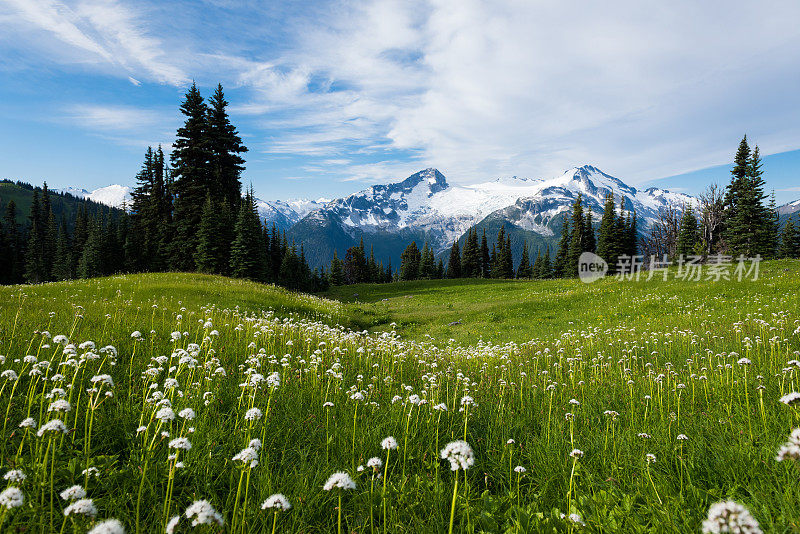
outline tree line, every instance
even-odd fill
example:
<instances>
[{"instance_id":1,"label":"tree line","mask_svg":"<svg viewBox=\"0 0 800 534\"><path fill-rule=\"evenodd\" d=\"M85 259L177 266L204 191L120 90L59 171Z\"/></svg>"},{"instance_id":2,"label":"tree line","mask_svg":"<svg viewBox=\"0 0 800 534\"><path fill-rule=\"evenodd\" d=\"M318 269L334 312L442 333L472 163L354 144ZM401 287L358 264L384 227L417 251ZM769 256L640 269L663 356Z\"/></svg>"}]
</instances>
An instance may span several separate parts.
<instances>
[{"instance_id":1,"label":"tree line","mask_svg":"<svg viewBox=\"0 0 800 534\"><path fill-rule=\"evenodd\" d=\"M729 184L724 189L713 183L698 197L697 205L689 205L679 209L673 205L663 210L640 242L644 254L674 260L681 256L694 256L704 259L710 256L722 254L737 258L741 256L748 258L759 256L765 259L782 258L795 258L800 256L800 231L790 219L781 230L774 195L767 195L764 190L763 166L758 146L751 149L745 135L737 148Z\"/></svg>"},{"instance_id":2,"label":"tree line","mask_svg":"<svg viewBox=\"0 0 800 534\"><path fill-rule=\"evenodd\" d=\"M131 196L131 204L120 209L99 209L80 207L72 220L57 221L51 203L52 192L33 188L33 200L27 225L20 227L15 204L10 202L0 226L0 283L37 283L122 273L175 271L217 274L276 284L294 290L313 292L325 291L330 285L388 282L395 278L390 262L376 261L373 250L367 256L362 238L360 245L348 249L343 260L335 253L329 269L309 267L302 244L291 242L274 224L268 228L259 217L253 188L242 193L241 175L245 162L242 156L247 150L227 113L227 103L221 84L206 102L194 83L179 106L185 122L178 130L169 159L160 146L147 148Z\"/></svg>"},{"instance_id":3,"label":"tree line","mask_svg":"<svg viewBox=\"0 0 800 534\"><path fill-rule=\"evenodd\" d=\"M622 201L618 213L612 195L607 196L599 231L595 233L591 210L584 206L582 195L578 194L563 222L561 235L553 258L549 246L543 251L539 248L533 261L528 244L524 240L519 261L515 266L512 253L511 238L502 224L490 251L485 228L479 243L477 228L469 228L462 247L457 240L451 246L447 265L441 259L435 264L433 250L426 242L421 253L415 241L408 245L401 256L401 264L397 279L404 280L451 278L547 279L577 276L579 257L585 251L596 253L616 266L617 257L624 254L636 255L637 231L636 214L626 210Z\"/></svg>"}]
</instances>

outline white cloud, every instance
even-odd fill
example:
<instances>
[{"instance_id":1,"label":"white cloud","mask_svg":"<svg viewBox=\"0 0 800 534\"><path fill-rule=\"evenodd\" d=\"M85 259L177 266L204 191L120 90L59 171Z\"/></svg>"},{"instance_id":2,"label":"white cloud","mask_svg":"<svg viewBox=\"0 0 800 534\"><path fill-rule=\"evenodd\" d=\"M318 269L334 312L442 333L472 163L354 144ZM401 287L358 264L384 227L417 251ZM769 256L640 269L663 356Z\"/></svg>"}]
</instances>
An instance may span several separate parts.
<instances>
[{"instance_id":1,"label":"white cloud","mask_svg":"<svg viewBox=\"0 0 800 534\"><path fill-rule=\"evenodd\" d=\"M70 107L66 114L68 119L75 121L90 129L115 131L126 130L133 130L158 126L162 120L160 114L154 111L130 107L93 105L80 104Z\"/></svg>"},{"instance_id":2,"label":"white cloud","mask_svg":"<svg viewBox=\"0 0 800 534\"><path fill-rule=\"evenodd\" d=\"M455 180L476 180L503 173L546 177L575 164L594 163L635 183L729 161L739 137L747 131L768 154L800 146L800 109L792 103L800 87L796 66L800 58L800 35L796 29L800 4L788 1L746 2L697 2L684 0L658 5L631 0L600 3L451 0L404 2L378 0L353 8L343 8L329 21L307 29L296 46L266 68L264 80L250 74L248 83L264 88L265 113L288 106L292 111L284 125L303 129L269 141L270 150L315 155L337 154L350 143L419 151L423 160L442 169ZM329 86L341 85L342 90L320 94L308 91L304 84L315 77L324 77ZM270 71L280 65L282 75Z\"/></svg>"},{"instance_id":3,"label":"white cloud","mask_svg":"<svg viewBox=\"0 0 800 534\"><path fill-rule=\"evenodd\" d=\"M422 167L437 166L454 182L475 181L502 175L549 177L575 164L592 163L634 184L730 161L739 138L745 132L768 154L800 147L800 107L795 105L800 86L800 31L800 4L796 0L728 1L675 0L665 3L619 0L596 3L571 0L373 0L312 5L303 15L284 6L242 6L226 2L208 2L202 9L221 9L212 20L195 20L202 11L189 9L194 4L124 4L108 0L74 0L68 7L53 0L0 0L11 5L14 16L0 18L0 29L19 23L45 31L78 55L73 59L116 69L122 78L182 85L191 77L207 77L242 91L230 111L245 121L251 152L306 156L306 173L372 182L400 178ZM120 116L85 113L81 124L109 129ZM173 22L185 14L186 25Z\"/></svg>"},{"instance_id":4,"label":"white cloud","mask_svg":"<svg viewBox=\"0 0 800 534\"><path fill-rule=\"evenodd\" d=\"M146 76L149 80L176 85L186 84L188 78L183 71L169 60L163 48L161 40L148 34L146 22L133 9L114 0L80 0L69 5L53 0L0 0L9 6L16 17L9 17L4 20L8 29L20 22L51 35L51 40L42 39L40 34L31 39L31 46L41 48L61 58L69 58L75 62L99 62L122 75L136 85L139 81L128 74Z\"/></svg>"}]
</instances>

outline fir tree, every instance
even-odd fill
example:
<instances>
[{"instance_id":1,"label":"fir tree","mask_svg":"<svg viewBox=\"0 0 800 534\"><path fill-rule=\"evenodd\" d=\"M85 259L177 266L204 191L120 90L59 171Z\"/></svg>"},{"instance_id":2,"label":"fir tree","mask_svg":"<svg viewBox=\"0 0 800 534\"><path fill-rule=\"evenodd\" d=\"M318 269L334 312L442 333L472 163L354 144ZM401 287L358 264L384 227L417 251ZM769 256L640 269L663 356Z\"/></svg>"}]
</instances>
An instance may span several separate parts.
<instances>
[{"instance_id":1,"label":"fir tree","mask_svg":"<svg viewBox=\"0 0 800 534\"><path fill-rule=\"evenodd\" d=\"M210 151L208 145L208 131L207 108L199 91L193 82L180 107L181 112L186 118L184 125L178 129L171 156L174 178L174 220L175 234L170 261L171 268L180 271L190 271L195 267L194 256L197 246L197 231L200 225L201 209L207 194L210 190L209 165ZM254 267L241 255L243 251L238 250L237 265L241 276L250 278Z\"/></svg>"},{"instance_id":2,"label":"fir tree","mask_svg":"<svg viewBox=\"0 0 800 534\"><path fill-rule=\"evenodd\" d=\"M595 253L596 251L596 239L594 230L591 209L587 208L584 224L583 251Z\"/></svg>"},{"instance_id":3,"label":"fir tree","mask_svg":"<svg viewBox=\"0 0 800 534\"><path fill-rule=\"evenodd\" d=\"M215 207L210 195L207 195L202 211L198 233L198 246L195 252L194 257L196 268L199 272L220 274L226 271L224 264L228 263L227 248L223 246L223 235L226 222L222 218L220 211Z\"/></svg>"},{"instance_id":4,"label":"fir tree","mask_svg":"<svg viewBox=\"0 0 800 534\"><path fill-rule=\"evenodd\" d=\"M604 209L599 228L596 251L598 255L606 261L609 267L609 273L613 274L617 264L617 259L621 249L620 236L617 230L617 216L613 196L614 195L608 194L605 200Z\"/></svg>"},{"instance_id":5,"label":"fir tree","mask_svg":"<svg viewBox=\"0 0 800 534\"><path fill-rule=\"evenodd\" d=\"M778 247L780 230L779 217L777 210L774 189L770 197L770 201L765 216L765 227L762 236L762 246L763 250L762 254L767 258L772 258L776 257Z\"/></svg>"},{"instance_id":6,"label":"fir tree","mask_svg":"<svg viewBox=\"0 0 800 534\"><path fill-rule=\"evenodd\" d=\"M418 278L419 274L419 268L421 260L421 254L415 242L408 245L401 255L400 278L402 280L414 280Z\"/></svg>"},{"instance_id":7,"label":"fir tree","mask_svg":"<svg viewBox=\"0 0 800 534\"><path fill-rule=\"evenodd\" d=\"M780 245L778 252L778 256L781 258L796 258L800 257L800 228L798 228L790 218L785 224L781 232Z\"/></svg>"},{"instance_id":8,"label":"fir tree","mask_svg":"<svg viewBox=\"0 0 800 534\"><path fill-rule=\"evenodd\" d=\"M244 169L244 160L240 155L247 151L240 138L235 127L231 124L226 109L228 103L224 97L222 86L219 84L214 94L208 99L207 138L207 147L209 154L210 183L209 189L214 192L216 198L236 209L241 201L241 184L240 179L241 173Z\"/></svg>"},{"instance_id":9,"label":"fir tree","mask_svg":"<svg viewBox=\"0 0 800 534\"><path fill-rule=\"evenodd\" d=\"M483 227L483 231L480 248L481 270L481 276L484 278L491 278L491 261L486 234L486 229Z\"/></svg>"},{"instance_id":10,"label":"fir tree","mask_svg":"<svg viewBox=\"0 0 800 534\"><path fill-rule=\"evenodd\" d=\"M580 255L584 252L583 248L586 242L584 223L585 225L582 203L582 197L579 193L578 196L573 204L573 208L571 222L571 238L568 251L566 265L566 277L575 277L578 273L578 266Z\"/></svg>"},{"instance_id":11,"label":"fir tree","mask_svg":"<svg viewBox=\"0 0 800 534\"><path fill-rule=\"evenodd\" d=\"M3 278L4 283L16 283L22 281L22 275L24 271L22 248L22 241L17 220L17 209L16 204L13 199L7 203L3 219L3 227L7 252Z\"/></svg>"},{"instance_id":12,"label":"fir tree","mask_svg":"<svg viewBox=\"0 0 800 534\"><path fill-rule=\"evenodd\" d=\"M89 234L89 218L85 206L80 206L76 214L72 239L72 254L74 263L72 272L79 273L79 266Z\"/></svg>"},{"instance_id":13,"label":"fir tree","mask_svg":"<svg viewBox=\"0 0 800 534\"><path fill-rule=\"evenodd\" d=\"M41 221L42 225L40 239L41 239L43 272L46 280L52 280L52 271L55 253L57 234L57 228L51 202L50 193L46 182L44 181L42 193L41 214Z\"/></svg>"},{"instance_id":14,"label":"fir tree","mask_svg":"<svg viewBox=\"0 0 800 534\"><path fill-rule=\"evenodd\" d=\"M533 278L533 272L532 267L530 261L528 247L526 242L523 242L523 246L520 263L517 269L517 278Z\"/></svg>"},{"instance_id":15,"label":"fir tree","mask_svg":"<svg viewBox=\"0 0 800 534\"><path fill-rule=\"evenodd\" d=\"M447 267L447 277L452 279L461 278L461 262L459 245L457 239L451 247L449 259Z\"/></svg>"},{"instance_id":16,"label":"fir tree","mask_svg":"<svg viewBox=\"0 0 800 534\"><path fill-rule=\"evenodd\" d=\"M67 232L66 221L62 216L57 239L55 257L53 265L53 278L56 280L67 280L73 278L73 261L71 251L69 236Z\"/></svg>"},{"instance_id":17,"label":"fir tree","mask_svg":"<svg viewBox=\"0 0 800 534\"><path fill-rule=\"evenodd\" d=\"M266 251L263 245L260 220L257 212L254 195L251 188L242 201L234 231L235 237L231 247L230 266L232 276L239 278L245 278L258 281L264 279L264 269L266 262Z\"/></svg>"},{"instance_id":18,"label":"fir tree","mask_svg":"<svg viewBox=\"0 0 800 534\"><path fill-rule=\"evenodd\" d=\"M78 276L81 278L90 278L103 275L103 229L99 218L91 218L88 224L88 235L79 261L78 270Z\"/></svg>"},{"instance_id":19,"label":"fir tree","mask_svg":"<svg viewBox=\"0 0 800 534\"><path fill-rule=\"evenodd\" d=\"M477 237L477 230L471 227L468 231L466 240L465 240L461 256L461 270L462 276L467 278L478 277L481 275L481 263L480 250Z\"/></svg>"},{"instance_id":20,"label":"fir tree","mask_svg":"<svg viewBox=\"0 0 800 534\"><path fill-rule=\"evenodd\" d=\"M570 244L572 240L572 233L570 227L570 221L569 216L565 215L563 222L561 235L558 244L554 268L554 275L557 277L562 278L567 276L569 271L568 266L568 260Z\"/></svg>"},{"instance_id":21,"label":"fir tree","mask_svg":"<svg viewBox=\"0 0 800 534\"><path fill-rule=\"evenodd\" d=\"M347 284L355 284L367 282L368 272L368 266L363 244L363 237L360 244L361 245L348 248L345 255L344 266L344 277Z\"/></svg>"},{"instance_id":22,"label":"fir tree","mask_svg":"<svg viewBox=\"0 0 800 534\"><path fill-rule=\"evenodd\" d=\"M694 254L695 249L698 245L700 236L699 231L698 222L691 205L688 205L685 209L682 216L679 232L676 251L679 257L682 256L686 257Z\"/></svg>"},{"instance_id":23,"label":"fir tree","mask_svg":"<svg viewBox=\"0 0 800 534\"><path fill-rule=\"evenodd\" d=\"M764 183L762 175L760 155L757 146L751 153L745 136L740 143L735 158L731 181L726 192L725 227L725 240L729 253L734 256L753 256L757 254L768 255L770 251L768 249L774 238L768 236L771 231L770 215L763 202L766 197L763 191Z\"/></svg>"},{"instance_id":24,"label":"fir tree","mask_svg":"<svg viewBox=\"0 0 800 534\"><path fill-rule=\"evenodd\" d=\"M427 242L425 242L421 254L419 269L419 279L432 279L436 278L436 267L434 255L432 249L429 247Z\"/></svg>"},{"instance_id":25,"label":"fir tree","mask_svg":"<svg viewBox=\"0 0 800 534\"><path fill-rule=\"evenodd\" d=\"M542 255L541 250L537 248L537 254L532 266L532 278L537 279L543 279L542 272Z\"/></svg>"},{"instance_id":26,"label":"fir tree","mask_svg":"<svg viewBox=\"0 0 800 534\"><path fill-rule=\"evenodd\" d=\"M549 279L553 277L553 269L550 257L550 251L548 246L545 253L542 258L541 277L543 279Z\"/></svg>"},{"instance_id":27,"label":"fir tree","mask_svg":"<svg viewBox=\"0 0 800 534\"><path fill-rule=\"evenodd\" d=\"M628 254L631 256L636 256L638 253L638 247L637 243L638 237L638 220L637 215L635 211L633 211L628 228L627 238L628 248Z\"/></svg>"},{"instance_id":28,"label":"fir tree","mask_svg":"<svg viewBox=\"0 0 800 534\"><path fill-rule=\"evenodd\" d=\"M333 257L330 267L330 284L336 286L344 285L345 281L344 277L343 264L341 260L338 257L336 250L334 250Z\"/></svg>"},{"instance_id":29,"label":"fir tree","mask_svg":"<svg viewBox=\"0 0 800 534\"><path fill-rule=\"evenodd\" d=\"M43 237L45 220L43 220L39 193L38 189L34 189L33 194L30 215L29 214L30 227L26 250L25 273L25 279L30 283L41 283L47 280L46 266L44 260L44 248Z\"/></svg>"}]
</instances>

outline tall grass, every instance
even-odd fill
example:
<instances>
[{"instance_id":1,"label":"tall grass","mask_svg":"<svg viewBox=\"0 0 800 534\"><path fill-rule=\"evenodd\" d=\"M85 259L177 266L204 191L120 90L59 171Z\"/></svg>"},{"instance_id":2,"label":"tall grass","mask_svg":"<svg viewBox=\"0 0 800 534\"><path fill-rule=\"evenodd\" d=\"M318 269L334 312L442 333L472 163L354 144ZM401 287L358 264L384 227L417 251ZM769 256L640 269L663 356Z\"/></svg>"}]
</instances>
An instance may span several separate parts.
<instances>
[{"instance_id":1,"label":"tall grass","mask_svg":"<svg viewBox=\"0 0 800 534\"><path fill-rule=\"evenodd\" d=\"M0 471L21 470L27 478L6 483L23 490L24 506L0 507L1 531L85 531L103 519L116 518L131 532L164 532L180 513L175 531L192 528L186 511L212 531L249 532L376 532L437 532L452 531L491 532L602 531L609 532L698 531L710 505L727 497L744 503L766 531L791 531L800 519L800 491L795 464L774 459L798 419L795 408L778 400L796 389L800 343L797 288L800 281L784 262L769 266L762 280L745 285L649 286L611 282L565 290L567 282L530 283L529 292L559 292L558 318L523 342L463 344L445 339L409 339L394 330L371 334L360 331L371 313L337 302L223 278L173 274L128 276L0 290L0 414L4 415ZM468 441L476 462L467 470L451 471L438 452L445 442ZM97 511L73 506L59 494L71 485L81 486ZM342 470L357 484L354 490L323 491L327 479ZM281 512L264 501L280 492L293 506ZM593 300L611 305L595 311L595 324L581 307ZM381 446L386 436L394 436L398 450ZM377 468L366 465L375 456L386 463ZM35 419L36 428L19 426L27 418ZM500 281L486 292L504 292Z\"/></svg>"}]
</instances>

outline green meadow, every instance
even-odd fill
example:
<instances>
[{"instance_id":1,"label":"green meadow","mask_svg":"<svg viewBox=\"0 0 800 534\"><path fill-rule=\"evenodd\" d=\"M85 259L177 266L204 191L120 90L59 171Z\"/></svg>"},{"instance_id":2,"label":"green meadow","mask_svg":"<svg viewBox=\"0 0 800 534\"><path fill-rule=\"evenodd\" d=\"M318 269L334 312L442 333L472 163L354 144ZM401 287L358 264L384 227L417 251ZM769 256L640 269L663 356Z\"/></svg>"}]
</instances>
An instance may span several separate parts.
<instances>
[{"instance_id":1,"label":"green meadow","mask_svg":"<svg viewBox=\"0 0 800 534\"><path fill-rule=\"evenodd\" d=\"M588 285L576 280L528 281L456 280L337 287L324 296L299 295L271 286L198 274L147 274L0 288L0 413L3 417L0 471L6 477L0 499L0 532L101 532L102 520L117 519L127 532L355 532L360 533L477 532L700 532L710 505L731 499L748 508L765 532L800 532L800 490L793 448L782 449L799 419L794 397L800 366L800 262L787 260L762 263L759 280L682 281L605 279Z\"/></svg>"}]
</instances>

